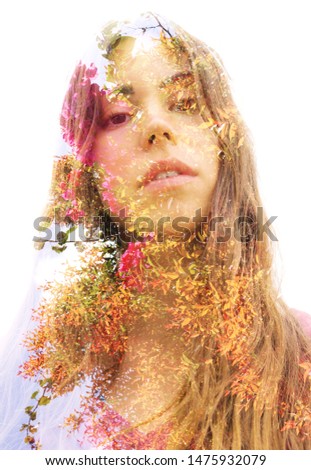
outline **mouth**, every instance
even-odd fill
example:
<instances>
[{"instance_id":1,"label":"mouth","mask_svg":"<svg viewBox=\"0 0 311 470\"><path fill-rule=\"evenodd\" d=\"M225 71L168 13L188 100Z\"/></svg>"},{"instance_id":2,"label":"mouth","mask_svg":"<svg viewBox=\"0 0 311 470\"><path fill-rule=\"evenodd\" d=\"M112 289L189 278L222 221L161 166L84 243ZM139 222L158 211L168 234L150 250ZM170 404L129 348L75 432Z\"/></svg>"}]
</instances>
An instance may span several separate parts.
<instances>
[{"instance_id":1,"label":"mouth","mask_svg":"<svg viewBox=\"0 0 311 470\"><path fill-rule=\"evenodd\" d=\"M147 172L144 176L140 184L140 188L145 187L157 189L164 187L173 187L184 184L192 180L196 175L197 177L197 172L187 165L176 159L172 159L168 160L162 160L152 164Z\"/></svg>"}]
</instances>

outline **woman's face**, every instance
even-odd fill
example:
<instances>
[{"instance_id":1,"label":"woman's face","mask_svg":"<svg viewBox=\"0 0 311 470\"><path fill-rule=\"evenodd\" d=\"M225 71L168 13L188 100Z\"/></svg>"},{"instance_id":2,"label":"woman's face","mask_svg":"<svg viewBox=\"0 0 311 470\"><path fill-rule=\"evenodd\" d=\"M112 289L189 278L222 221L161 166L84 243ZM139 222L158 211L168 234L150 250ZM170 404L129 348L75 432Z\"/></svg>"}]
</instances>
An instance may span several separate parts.
<instances>
[{"instance_id":1,"label":"woman's face","mask_svg":"<svg viewBox=\"0 0 311 470\"><path fill-rule=\"evenodd\" d=\"M126 208L126 215L131 216L133 222L140 217L149 217L152 221L156 232L158 224L165 224L165 229L171 231L179 217L187 217L181 221L183 226L194 227L192 220L199 208L203 216L208 214L210 203L218 172L218 152L217 139L211 130L204 125L196 98L196 85L186 56L183 54L176 58L176 53L163 44L160 40L154 40L153 45L146 50L127 38L115 49L110 70L108 90L101 100L102 108L101 122L96 136L93 148L96 160L102 168L103 199L109 204L112 213L117 213L122 209Z\"/></svg>"}]
</instances>

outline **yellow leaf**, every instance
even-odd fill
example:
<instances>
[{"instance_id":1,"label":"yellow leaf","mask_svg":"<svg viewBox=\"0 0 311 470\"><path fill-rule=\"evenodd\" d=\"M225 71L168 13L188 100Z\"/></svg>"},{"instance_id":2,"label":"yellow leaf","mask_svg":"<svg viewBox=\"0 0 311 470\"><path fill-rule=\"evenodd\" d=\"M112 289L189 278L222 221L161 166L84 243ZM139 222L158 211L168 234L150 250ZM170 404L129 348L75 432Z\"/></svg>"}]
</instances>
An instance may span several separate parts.
<instances>
[{"instance_id":1,"label":"yellow leaf","mask_svg":"<svg viewBox=\"0 0 311 470\"><path fill-rule=\"evenodd\" d=\"M180 276L176 273L165 273L164 276L166 278L172 280L178 279L179 277Z\"/></svg>"},{"instance_id":2,"label":"yellow leaf","mask_svg":"<svg viewBox=\"0 0 311 470\"><path fill-rule=\"evenodd\" d=\"M220 138L224 139L226 135L228 126L228 124L226 123L222 124L217 130L218 134L219 134Z\"/></svg>"},{"instance_id":3,"label":"yellow leaf","mask_svg":"<svg viewBox=\"0 0 311 470\"><path fill-rule=\"evenodd\" d=\"M181 327L182 325L182 327L188 325L190 323L191 319L192 318L186 318L182 323Z\"/></svg>"},{"instance_id":4,"label":"yellow leaf","mask_svg":"<svg viewBox=\"0 0 311 470\"><path fill-rule=\"evenodd\" d=\"M214 120L212 118L208 118L208 120L207 121L202 123L199 127L201 129L203 129L210 128L216 124Z\"/></svg>"},{"instance_id":5,"label":"yellow leaf","mask_svg":"<svg viewBox=\"0 0 311 470\"><path fill-rule=\"evenodd\" d=\"M209 282L210 286L212 289L217 300L221 299L220 298L217 290L211 282L210 283Z\"/></svg>"}]
</instances>

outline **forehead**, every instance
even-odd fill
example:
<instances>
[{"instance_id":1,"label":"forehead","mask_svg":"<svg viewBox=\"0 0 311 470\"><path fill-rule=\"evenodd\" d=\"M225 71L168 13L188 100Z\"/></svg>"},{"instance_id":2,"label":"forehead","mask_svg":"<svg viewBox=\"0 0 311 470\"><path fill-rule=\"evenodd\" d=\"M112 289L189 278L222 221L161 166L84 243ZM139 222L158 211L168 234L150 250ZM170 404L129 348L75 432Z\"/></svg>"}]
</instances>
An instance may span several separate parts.
<instances>
[{"instance_id":1,"label":"forehead","mask_svg":"<svg viewBox=\"0 0 311 470\"><path fill-rule=\"evenodd\" d=\"M124 38L114 49L110 57L108 80L111 84L128 83L135 85L135 82L144 81L154 82L167 84L171 76L177 76L181 73L190 72L191 68L189 58L185 51L180 48L172 42L167 43L167 40L164 41L160 39L150 38L142 39Z\"/></svg>"}]
</instances>

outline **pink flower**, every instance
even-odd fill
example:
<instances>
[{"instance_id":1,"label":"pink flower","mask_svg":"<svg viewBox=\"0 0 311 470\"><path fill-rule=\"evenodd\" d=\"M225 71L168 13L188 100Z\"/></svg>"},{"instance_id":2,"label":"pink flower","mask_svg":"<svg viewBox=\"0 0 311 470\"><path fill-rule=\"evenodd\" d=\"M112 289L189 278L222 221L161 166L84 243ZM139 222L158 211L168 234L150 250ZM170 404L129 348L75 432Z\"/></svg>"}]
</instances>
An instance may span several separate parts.
<instances>
[{"instance_id":1,"label":"pink flower","mask_svg":"<svg viewBox=\"0 0 311 470\"><path fill-rule=\"evenodd\" d=\"M127 249L122 256L120 262L119 268L119 272L126 272L133 269L139 268L140 264L140 260L145 258L145 255L142 253L141 248L145 246L145 242L130 242Z\"/></svg>"},{"instance_id":2,"label":"pink flower","mask_svg":"<svg viewBox=\"0 0 311 470\"><path fill-rule=\"evenodd\" d=\"M85 213L83 210L80 210L78 209L76 200L73 200L72 203L72 207L66 211L66 216L71 218L74 222L76 222L82 217L86 214Z\"/></svg>"},{"instance_id":3,"label":"pink flower","mask_svg":"<svg viewBox=\"0 0 311 470\"><path fill-rule=\"evenodd\" d=\"M74 222L76 222L82 217L86 214L85 213L83 210L79 210L76 208L72 208L68 210L67 209L66 216L71 218Z\"/></svg>"},{"instance_id":4,"label":"pink flower","mask_svg":"<svg viewBox=\"0 0 311 470\"><path fill-rule=\"evenodd\" d=\"M71 185L72 183L75 187L79 186L80 182L80 178L82 174L83 170L80 168L76 169L74 169L70 172L68 180Z\"/></svg>"},{"instance_id":5,"label":"pink flower","mask_svg":"<svg viewBox=\"0 0 311 470\"><path fill-rule=\"evenodd\" d=\"M115 177L109 174L107 170L105 170L106 172L105 180L102 184L104 191L102 192L102 196L103 200L107 202L108 206L112 212L118 212L121 208L114 193L112 189L112 184L111 184L115 179Z\"/></svg>"},{"instance_id":6,"label":"pink flower","mask_svg":"<svg viewBox=\"0 0 311 470\"><path fill-rule=\"evenodd\" d=\"M86 68L83 79L84 83L87 79L95 78L97 74L97 68L94 63L91 63L89 67L87 68Z\"/></svg>"},{"instance_id":7,"label":"pink flower","mask_svg":"<svg viewBox=\"0 0 311 470\"><path fill-rule=\"evenodd\" d=\"M118 272L119 276L123 279L124 283L127 287L133 287L142 292L144 285L142 275L144 267L145 269L149 265L144 265L142 261L146 258L146 257L142 251L142 248L146 245L145 242L130 242L127 249L123 254L120 260L119 268Z\"/></svg>"},{"instance_id":8,"label":"pink flower","mask_svg":"<svg viewBox=\"0 0 311 470\"><path fill-rule=\"evenodd\" d=\"M74 194L73 190L69 189L68 189L63 192L65 193L62 193L62 197L66 200L70 200L74 198Z\"/></svg>"}]
</instances>

